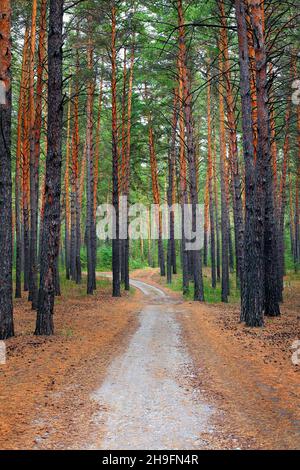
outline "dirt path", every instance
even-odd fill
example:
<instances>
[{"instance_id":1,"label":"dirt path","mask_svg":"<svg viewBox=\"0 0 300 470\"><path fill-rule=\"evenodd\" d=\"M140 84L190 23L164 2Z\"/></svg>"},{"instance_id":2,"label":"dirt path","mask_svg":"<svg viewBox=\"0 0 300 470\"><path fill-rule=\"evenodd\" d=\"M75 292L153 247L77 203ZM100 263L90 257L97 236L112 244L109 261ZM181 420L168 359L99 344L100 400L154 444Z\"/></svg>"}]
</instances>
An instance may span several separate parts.
<instances>
[{"instance_id":1,"label":"dirt path","mask_svg":"<svg viewBox=\"0 0 300 470\"><path fill-rule=\"evenodd\" d=\"M213 410L200 395L199 390L190 386L190 378L192 367L191 360L182 343L180 327L176 317L177 301L167 296L161 289L137 280L132 280L131 284L141 290L147 298L147 304L139 315L140 326L132 337L125 353L114 360L107 372L106 378L94 396L103 410L97 417L100 429L104 426L105 431L100 443L96 447L104 449L197 449L205 447L200 434L208 431L208 422Z\"/></svg>"},{"instance_id":2,"label":"dirt path","mask_svg":"<svg viewBox=\"0 0 300 470\"><path fill-rule=\"evenodd\" d=\"M300 337L299 308L300 292L298 283L285 288L285 301L282 307L282 317L266 319L265 327L260 329L247 328L239 322L239 305L210 304L185 301L181 301L177 311L177 317L182 333L182 340L192 358L194 377L192 387L200 389L202 398L214 406L215 412L212 420L210 433L203 432L201 436L206 442L206 448L229 449L300 449L300 366L294 365L291 360L292 351L291 346L294 340ZM162 286L165 292L169 292L164 280L159 275L157 270L150 269L134 274L151 285Z\"/></svg>"}]
</instances>

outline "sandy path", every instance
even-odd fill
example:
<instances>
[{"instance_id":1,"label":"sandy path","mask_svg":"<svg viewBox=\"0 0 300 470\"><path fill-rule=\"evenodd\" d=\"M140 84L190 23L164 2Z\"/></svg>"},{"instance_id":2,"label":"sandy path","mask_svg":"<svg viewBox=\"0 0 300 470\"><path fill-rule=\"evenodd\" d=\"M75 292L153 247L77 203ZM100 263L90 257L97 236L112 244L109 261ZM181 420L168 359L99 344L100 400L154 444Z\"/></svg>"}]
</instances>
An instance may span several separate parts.
<instances>
[{"instance_id":1,"label":"sandy path","mask_svg":"<svg viewBox=\"0 0 300 470\"><path fill-rule=\"evenodd\" d=\"M96 419L105 428L104 436L98 448L107 449L197 449L205 446L199 437L200 432L207 432L208 422L212 410L199 395L199 391L191 388L188 375L192 369L191 359L182 344L179 325L176 319L176 303L158 288L137 280L132 280L131 284L141 290L149 299L148 305L140 312L140 326L133 336L125 353L114 360L108 370L106 378L99 389L93 395L103 410Z\"/></svg>"}]
</instances>

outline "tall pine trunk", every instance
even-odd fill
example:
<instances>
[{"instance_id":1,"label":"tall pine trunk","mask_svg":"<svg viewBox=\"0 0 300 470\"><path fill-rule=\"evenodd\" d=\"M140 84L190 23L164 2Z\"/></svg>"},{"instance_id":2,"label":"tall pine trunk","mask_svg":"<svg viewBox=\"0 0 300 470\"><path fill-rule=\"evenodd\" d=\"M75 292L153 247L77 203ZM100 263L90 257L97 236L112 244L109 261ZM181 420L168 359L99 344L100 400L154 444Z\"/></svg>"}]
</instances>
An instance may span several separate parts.
<instances>
[{"instance_id":1,"label":"tall pine trunk","mask_svg":"<svg viewBox=\"0 0 300 470\"><path fill-rule=\"evenodd\" d=\"M56 279L57 260L59 253L60 219L61 170L62 154L63 103L62 88L62 65L63 59L62 54L63 38L62 34L63 26L63 0L50 0L48 44L48 108L47 131L47 147L45 193L45 201L42 236L40 282L35 335L51 335L54 331L54 324L53 320Z\"/></svg>"},{"instance_id":2,"label":"tall pine trunk","mask_svg":"<svg viewBox=\"0 0 300 470\"><path fill-rule=\"evenodd\" d=\"M152 190L154 203L156 207L155 216L156 220L155 221L158 227L158 259L160 270L160 275L165 277L165 263L163 243L162 236L162 215L159 209L160 203L160 195L158 179L158 175L157 160L155 151L154 138L152 119L151 113L149 110L148 115L148 132L149 144L150 162L152 185ZM148 99L148 94L146 84L145 86L145 95Z\"/></svg>"},{"instance_id":3,"label":"tall pine trunk","mask_svg":"<svg viewBox=\"0 0 300 470\"><path fill-rule=\"evenodd\" d=\"M245 170L245 227L244 250L244 272L241 301L241 321L245 321L250 326L259 326L263 325L263 308L264 294L263 287L264 277L262 255L261 228L260 226L262 218L256 199L255 162L255 153L252 114L251 85L251 73L248 42L248 36L245 5L245 0L235 0L235 9L238 28L239 54L240 78L240 86L242 110L243 148L244 152Z\"/></svg>"},{"instance_id":4,"label":"tall pine trunk","mask_svg":"<svg viewBox=\"0 0 300 470\"><path fill-rule=\"evenodd\" d=\"M94 255L95 257L94 242L95 244L94 235L95 226L94 219L94 208L93 204L94 200L94 170L93 147L93 110L94 88L94 80L92 75L93 69L93 48L89 37L88 42L87 58L88 64L89 76L87 88L87 117L86 140L86 193L87 203L86 226L87 265L87 294L92 294L94 289L96 288L95 281L95 262Z\"/></svg>"},{"instance_id":5,"label":"tall pine trunk","mask_svg":"<svg viewBox=\"0 0 300 470\"><path fill-rule=\"evenodd\" d=\"M118 297L121 295L120 288L120 251L119 228L119 173L118 150L118 137L117 114L117 68L116 45L116 7L114 2L113 4L111 14L111 82L112 104L112 202L114 209L114 225L112 245L112 263L113 285L113 291L112 293L113 297Z\"/></svg>"},{"instance_id":6,"label":"tall pine trunk","mask_svg":"<svg viewBox=\"0 0 300 470\"><path fill-rule=\"evenodd\" d=\"M195 153L195 145L192 110L192 96L190 88L190 83L187 65L187 58L185 40L184 17L183 13L182 0L178 0L177 3L178 23L179 35L179 54L180 68L183 87L183 96L186 138L187 149L186 153L189 171L189 185L192 210L192 230L195 234L197 230L198 193L197 186L197 173ZM202 262L200 249L196 248L192 253L192 264L194 287L194 301L204 301L204 293L202 273Z\"/></svg>"},{"instance_id":7,"label":"tall pine trunk","mask_svg":"<svg viewBox=\"0 0 300 470\"><path fill-rule=\"evenodd\" d=\"M10 0L2 0L0 7L0 85L1 89L0 114L0 243L2 255L2 259L0 265L0 339L2 340L14 336L13 315L12 286L12 189L11 166L11 113L12 109L11 70L11 9Z\"/></svg>"},{"instance_id":8,"label":"tall pine trunk","mask_svg":"<svg viewBox=\"0 0 300 470\"><path fill-rule=\"evenodd\" d=\"M278 285L278 251L277 244L274 199L273 174L272 168L270 138L269 132L270 128L270 117L267 103L268 103L267 59L265 39L264 14L264 3L257 0L250 0L250 11L251 23L254 34L254 41L256 72L257 106L257 121L258 143L256 170L258 188L262 190L262 196L257 194L256 202L263 208L263 244L264 276L264 311L266 315L273 316L281 315L278 302L279 298Z\"/></svg>"},{"instance_id":9,"label":"tall pine trunk","mask_svg":"<svg viewBox=\"0 0 300 470\"><path fill-rule=\"evenodd\" d=\"M66 279L70 279L70 273L74 280L74 270L72 273L72 266L74 269L74 265L72 257L73 254L71 250L71 239L70 208L70 193L69 189L70 177L70 137L71 115L71 107L72 103L71 99L72 93L72 86L70 80L69 89L68 103L67 124L66 147L65 176L64 174L65 196L65 259Z\"/></svg>"},{"instance_id":10,"label":"tall pine trunk","mask_svg":"<svg viewBox=\"0 0 300 470\"><path fill-rule=\"evenodd\" d=\"M216 238L216 269L217 281L219 282L221 278L220 257L220 242L219 219L219 204L218 199L217 176L217 163L216 158L217 154L216 143L216 135L214 136L213 157L213 175L214 197L215 216Z\"/></svg>"},{"instance_id":11,"label":"tall pine trunk","mask_svg":"<svg viewBox=\"0 0 300 470\"><path fill-rule=\"evenodd\" d=\"M130 174L130 166L131 144L131 126L132 104L133 78L134 69L135 47L135 35L133 35L133 40L131 54L130 65L129 80L128 87L127 110L127 119L126 142L126 159L124 179L124 194L129 198ZM125 290L129 291L129 241L128 218L127 221L127 236L125 241L124 252L124 280Z\"/></svg>"},{"instance_id":12,"label":"tall pine trunk","mask_svg":"<svg viewBox=\"0 0 300 470\"><path fill-rule=\"evenodd\" d=\"M287 174L289 160L290 144L290 136L291 104L291 100L292 99L288 98L287 107L285 117L285 134L283 150L283 157L281 178L280 182L279 217L279 229L278 246L279 268L279 300L282 301L283 299L283 280L285 273L285 245L284 241L285 229L285 220L286 198Z\"/></svg>"},{"instance_id":13,"label":"tall pine trunk","mask_svg":"<svg viewBox=\"0 0 300 470\"><path fill-rule=\"evenodd\" d=\"M33 0L32 4L31 25L30 50L29 61L29 138L30 160L30 246L30 257L29 280L29 291L28 300L32 301L32 308L37 309L37 209L37 199L38 195L36 181L37 183L35 146L35 135L34 131L35 117L35 108L34 83L35 50L36 40L36 28L37 6L37 0Z\"/></svg>"},{"instance_id":14,"label":"tall pine trunk","mask_svg":"<svg viewBox=\"0 0 300 470\"><path fill-rule=\"evenodd\" d=\"M179 52L178 65L178 69L179 85L178 89L179 107L179 173L180 195L180 199L182 219L183 221L184 211L184 205L188 203L187 186L186 166L185 149L185 136L184 113L183 81L182 76L182 64L181 55ZM182 278L182 285L183 295L187 295L189 292L189 272L188 253L185 247L186 243L184 230L182 226L181 249L181 256Z\"/></svg>"},{"instance_id":15,"label":"tall pine trunk","mask_svg":"<svg viewBox=\"0 0 300 470\"><path fill-rule=\"evenodd\" d=\"M81 219L80 215L81 211L80 202L79 189L79 146L80 142L79 133L79 84L78 80L79 66L79 53L77 48L76 53L76 67L75 92L73 110L73 121L72 144L72 156L71 179L71 246L70 250L71 254L71 274L76 283L81 283L81 261L80 257L81 239Z\"/></svg>"},{"instance_id":16,"label":"tall pine trunk","mask_svg":"<svg viewBox=\"0 0 300 470\"><path fill-rule=\"evenodd\" d=\"M231 66L229 58L227 26L227 22L225 14L224 4L223 0L220 0L219 4L221 16L221 52L224 57L224 70L223 68L226 93L225 98L227 111L227 115L229 131L230 163L233 181L233 201L235 233L236 257L237 277L242 284L242 279L243 271L241 268L243 264L244 221L243 216L241 179L239 171L238 150L237 136L236 115L235 105L232 87L231 70Z\"/></svg>"},{"instance_id":17,"label":"tall pine trunk","mask_svg":"<svg viewBox=\"0 0 300 470\"><path fill-rule=\"evenodd\" d=\"M173 115L172 123L170 148L168 160L168 171L169 169L168 181L167 200L170 213L169 214L169 233L167 253L167 282L171 284L172 278L172 267L174 270L174 262L176 271L176 260L174 232L174 213L171 209L172 205L175 198L175 177L176 155L176 136L178 117L178 92L175 88L174 92Z\"/></svg>"},{"instance_id":18,"label":"tall pine trunk","mask_svg":"<svg viewBox=\"0 0 300 470\"><path fill-rule=\"evenodd\" d=\"M221 298L222 302L228 302L229 288L229 261L228 257L229 249L229 226L228 201L228 193L226 171L227 173L226 156L226 142L225 127L224 98L223 100L224 90L222 84L222 77L219 92L219 98L220 138L220 174L221 196L221 221L222 255L222 268L221 291ZM219 65L220 73L223 74L223 62L221 57L219 60Z\"/></svg>"},{"instance_id":19,"label":"tall pine trunk","mask_svg":"<svg viewBox=\"0 0 300 470\"><path fill-rule=\"evenodd\" d=\"M208 161L208 182L209 204L210 230L210 247L211 269L211 279L212 287L215 288L216 286L216 272L215 239L215 224L214 203L213 180L213 170L212 147L212 139L211 116L211 92L210 73L210 69L208 72L207 105L207 124L208 128L207 130L208 138L207 142L208 148L208 153L207 157Z\"/></svg>"},{"instance_id":20,"label":"tall pine trunk","mask_svg":"<svg viewBox=\"0 0 300 470\"><path fill-rule=\"evenodd\" d=\"M24 85L24 97L22 109L23 135L23 144L22 167L22 199L23 221L23 260L24 282L24 291L28 291L29 287L30 257L30 216L29 212L30 208L30 155L29 126L29 68L30 54L29 39L26 58Z\"/></svg>"},{"instance_id":21,"label":"tall pine trunk","mask_svg":"<svg viewBox=\"0 0 300 470\"><path fill-rule=\"evenodd\" d=\"M126 173L125 175L126 163L126 100L127 78L126 50L124 47L123 70L123 79L122 102L122 112L121 135L121 159L120 182L120 192L122 196L126 196L124 192ZM125 284L125 254L126 238L120 238L121 274L121 282ZM121 208L126 211L128 215L127 205L126 203L126 207ZM126 234L127 232L127 225L126 227Z\"/></svg>"},{"instance_id":22,"label":"tall pine trunk","mask_svg":"<svg viewBox=\"0 0 300 470\"><path fill-rule=\"evenodd\" d=\"M26 28L24 38L23 54L22 61L22 72L21 76L19 97L18 114L17 140L16 159L15 197L15 208L16 230L16 277L15 298L21 298L21 290L22 254L22 242L21 219L21 168L22 164L21 160L22 156L23 140L22 123L23 125L23 109L24 101L26 97L25 88L26 61L28 48L29 30L27 26Z\"/></svg>"}]
</instances>

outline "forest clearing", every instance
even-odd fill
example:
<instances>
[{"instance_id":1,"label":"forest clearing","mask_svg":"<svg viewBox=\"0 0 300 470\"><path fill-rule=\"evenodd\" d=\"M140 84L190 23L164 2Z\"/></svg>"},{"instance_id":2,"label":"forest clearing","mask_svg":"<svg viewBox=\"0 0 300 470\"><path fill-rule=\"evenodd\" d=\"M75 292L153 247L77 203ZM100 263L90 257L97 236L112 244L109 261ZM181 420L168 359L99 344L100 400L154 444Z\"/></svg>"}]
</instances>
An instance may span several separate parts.
<instances>
[{"instance_id":1,"label":"forest clearing","mask_svg":"<svg viewBox=\"0 0 300 470\"><path fill-rule=\"evenodd\" d=\"M0 0L0 279L0 450L131 450L187 450L289 450L300 448L300 239L299 201L300 179L300 67L299 0L37 0Z\"/></svg>"}]
</instances>

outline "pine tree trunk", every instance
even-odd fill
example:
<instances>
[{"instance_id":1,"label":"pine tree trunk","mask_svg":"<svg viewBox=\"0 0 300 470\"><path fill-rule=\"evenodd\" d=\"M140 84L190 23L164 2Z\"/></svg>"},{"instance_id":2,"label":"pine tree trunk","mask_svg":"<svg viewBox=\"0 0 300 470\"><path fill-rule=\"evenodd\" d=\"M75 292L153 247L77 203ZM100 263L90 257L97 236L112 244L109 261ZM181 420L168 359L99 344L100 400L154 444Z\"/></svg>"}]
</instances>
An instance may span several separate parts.
<instances>
[{"instance_id":1,"label":"pine tree trunk","mask_svg":"<svg viewBox=\"0 0 300 470\"><path fill-rule=\"evenodd\" d=\"M80 142L79 137L79 117L78 113L79 107L79 85L78 81L79 65L79 54L77 48L76 53L76 68L75 91L73 111L73 121L72 144L72 159L71 182L71 246L70 250L71 254L71 275L78 285L81 281L81 268L80 249L81 245L80 214L79 185L79 146Z\"/></svg>"},{"instance_id":2,"label":"pine tree trunk","mask_svg":"<svg viewBox=\"0 0 300 470\"><path fill-rule=\"evenodd\" d=\"M93 146L93 109L94 87L93 77L90 76L88 81L87 90L87 117L86 140L86 193L87 203L86 226L87 265L87 294L93 294L93 290L95 289L95 262L94 257L95 253L94 248L94 210L93 206L94 196L93 194L94 190L94 169ZM89 37L88 44L88 70L92 75L93 67L93 48Z\"/></svg>"},{"instance_id":3,"label":"pine tree trunk","mask_svg":"<svg viewBox=\"0 0 300 470\"><path fill-rule=\"evenodd\" d=\"M208 182L209 204L210 230L210 247L211 269L211 279L212 287L215 288L216 286L216 268L215 245L215 223L214 204L213 181L213 170L212 147L212 140L211 117L211 94L210 73L210 69L208 72L207 105L207 130L208 138L207 142L208 148L208 153L207 157L208 161Z\"/></svg>"},{"instance_id":4,"label":"pine tree trunk","mask_svg":"<svg viewBox=\"0 0 300 470\"><path fill-rule=\"evenodd\" d=\"M0 340L8 338L14 335L13 316L12 283L12 189L11 166L11 117L12 105L11 74L10 70L11 66L11 6L9 0L2 0L0 7L0 85L2 89L1 95L5 100L0 102L0 243L2 255L2 259L0 265Z\"/></svg>"},{"instance_id":5,"label":"pine tree trunk","mask_svg":"<svg viewBox=\"0 0 300 470\"><path fill-rule=\"evenodd\" d=\"M295 203L295 241L296 263L296 270L298 269L300 261L300 225L299 202L300 180L300 104L298 104L297 107L297 152L296 175L296 180Z\"/></svg>"},{"instance_id":6,"label":"pine tree trunk","mask_svg":"<svg viewBox=\"0 0 300 470\"><path fill-rule=\"evenodd\" d=\"M32 262L32 284L33 288L32 297L32 308L37 310L38 294L38 269L39 265L38 250L38 224L39 202L39 170L41 139L42 120L43 110L43 100L44 74L46 59L46 49L45 45L47 24L47 6L48 0L41 0L40 7L39 35L38 46L37 78L36 87L35 114L33 133L34 144L33 167L32 182L33 180L34 188L32 194L35 198L34 207L35 213L31 227L31 236L32 242L31 251L34 252L34 258Z\"/></svg>"},{"instance_id":7,"label":"pine tree trunk","mask_svg":"<svg viewBox=\"0 0 300 470\"><path fill-rule=\"evenodd\" d=\"M94 189L93 193L94 201L94 221L96 217L97 201L97 195L99 175L99 156L100 152L101 132L101 113L102 109L103 89L103 72L101 75L99 92L98 107L97 125L96 130L95 144L94 161Z\"/></svg>"},{"instance_id":8,"label":"pine tree trunk","mask_svg":"<svg viewBox=\"0 0 300 470\"><path fill-rule=\"evenodd\" d=\"M217 152L216 145L216 136L214 136L213 165L213 174L214 196L215 217L216 235L216 269L217 281L219 282L221 278L220 255L220 241L219 220L219 211L218 209L219 205L218 201L217 182L217 167L216 156Z\"/></svg>"},{"instance_id":9,"label":"pine tree trunk","mask_svg":"<svg viewBox=\"0 0 300 470\"><path fill-rule=\"evenodd\" d=\"M173 115L172 124L170 149L168 161L168 168L169 172L168 179L168 183L167 198L169 210L169 233L167 253L167 282L170 283L172 282L172 269L174 266L174 247L175 243L174 234L174 212L171 210L174 199L175 185L175 176L176 154L176 133L178 117L178 93L176 89L174 91Z\"/></svg>"},{"instance_id":10,"label":"pine tree trunk","mask_svg":"<svg viewBox=\"0 0 300 470\"><path fill-rule=\"evenodd\" d=\"M56 278L57 260L59 253L60 219L61 170L62 150L63 108L62 83L62 51L63 39L62 35L63 23L63 0L50 0L48 44L48 94L47 147L45 193L45 202L42 237L40 282L36 328L35 335L51 335L54 331L53 315L54 311L54 300L56 288Z\"/></svg>"},{"instance_id":11,"label":"pine tree trunk","mask_svg":"<svg viewBox=\"0 0 300 470\"><path fill-rule=\"evenodd\" d=\"M246 201L245 224L244 253L244 274L241 295L241 321L245 321L248 326L263 326L263 321L264 291L263 287L264 277L264 268L262 258L262 230L260 223L262 217L256 197L256 193L257 189L255 177L255 154L252 115L251 86L251 74L249 54L246 15L244 0L235 0L235 9L238 28L239 53L240 75L240 88L242 104L242 115L243 143L245 167L245 193Z\"/></svg>"},{"instance_id":12,"label":"pine tree trunk","mask_svg":"<svg viewBox=\"0 0 300 470\"><path fill-rule=\"evenodd\" d=\"M16 279L15 298L21 298L21 290L22 254L22 242L21 219L21 164L23 140L22 126L23 122L23 106L25 98L26 98L25 87L26 62L28 46L29 31L28 27L26 27L24 39L22 66L22 73L21 77L19 98L18 115L17 140L16 159L15 197L15 208L16 230Z\"/></svg>"},{"instance_id":13,"label":"pine tree trunk","mask_svg":"<svg viewBox=\"0 0 300 470\"><path fill-rule=\"evenodd\" d=\"M293 203L293 192L291 174L291 168L289 168L289 219L290 233L291 253L294 261L294 265L296 263L295 244L295 221Z\"/></svg>"},{"instance_id":14,"label":"pine tree trunk","mask_svg":"<svg viewBox=\"0 0 300 470\"><path fill-rule=\"evenodd\" d=\"M234 271L234 254L232 236L232 231L230 221L230 217L229 219L228 233L229 245L229 265L230 273L232 274Z\"/></svg>"},{"instance_id":15,"label":"pine tree trunk","mask_svg":"<svg viewBox=\"0 0 300 470\"><path fill-rule=\"evenodd\" d=\"M28 300L32 302L32 308L37 309L37 209L37 197L38 197L36 184L37 180L36 167L35 142L34 123L35 125L35 108L34 85L35 48L36 42L36 27L37 5L37 0L33 0L32 4L31 25L29 71L29 137L30 159L30 249L29 286Z\"/></svg>"},{"instance_id":16,"label":"pine tree trunk","mask_svg":"<svg viewBox=\"0 0 300 470\"><path fill-rule=\"evenodd\" d=\"M74 269L74 253L71 248L71 236L70 209L70 193L69 189L70 179L70 137L71 115L71 107L72 85L70 80L69 89L69 97L67 117L67 124L66 147L66 152L65 173L64 177L65 193L65 241L66 279L70 279L70 273L74 280L74 271L72 273L72 268Z\"/></svg>"},{"instance_id":17,"label":"pine tree trunk","mask_svg":"<svg viewBox=\"0 0 300 470\"><path fill-rule=\"evenodd\" d=\"M153 199L155 206L155 222L158 227L158 262L160 269L160 275L165 277L165 264L163 243L162 236L162 215L159 209L160 205L160 195L158 179L158 175L157 160L155 150L153 129L151 112L148 110L148 133L149 145L150 163L152 186ZM145 98L148 99L148 93L147 86L145 83Z\"/></svg>"},{"instance_id":18,"label":"pine tree trunk","mask_svg":"<svg viewBox=\"0 0 300 470\"><path fill-rule=\"evenodd\" d=\"M209 191L208 174L209 170L207 165L206 178L205 188L204 203L204 235L203 256L203 264L206 268L208 265L208 241L209 219Z\"/></svg>"},{"instance_id":19,"label":"pine tree trunk","mask_svg":"<svg viewBox=\"0 0 300 470\"><path fill-rule=\"evenodd\" d=\"M135 47L135 36L133 33L133 39L131 55L130 63L130 67L128 89L127 112L127 128L126 137L127 141L126 154L126 161L124 179L124 194L129 198L130 174L130 165L131 143L131 125L132 103L133 77L134 69ZM124 252L124 280L125 290L129 291L129 250L130 248L129 241L128 218L127 221L127 237L125 241Z\"/></svg>"},{"instance_id":20,"label":"pine tree trunk","mask_svg":"<svg viewBox=\"0 0 300 470\"><path fill-rule=\"evenodd\" d=\"M120 251L119 228L119 174L118 151L118 137L117 114L117 71L116 48L116 7L114 2L113 4L111 14L112 14L111 35L111 59L112 75L111 82L112 104L112 202L114 209L114 225L112 245L112 262L113 284L113 291L112 293L113 297L120 297L121 294L120 289Z\"/></svg>"},{"instance_id":21,"label":"pine tree trunk","mask_svg":"<svg viewBox=\"0 0 300 470\"><path fill-rule=\"evenodd\" d=\"M284 253L285 249L284 239L285 231L285 220L286 198L286 194L287 172L289 156L290 148L290 138L289 134L290 130L291 110L291 102L290 97L288 100L285 118L286 127L285 128L285 135L283 151L282 173L281 178L280 184L279 217L279 231L278 244L279 266L279 300L282 301L283 299L283 280L285 273L285 257Z\"/></svg>"},{"instance_id":22,"label":"pine tree trunk","mask_svg":"<svg viewBox=\"0 0 300 470\"><path fill-rule=\"evenodd\" d=\"M120 188L121 194L126 197L124 190L125 189L126 169L126 158L127 160L126 151L126 94L127 76L126 53L126 48L124 48L123 69L123 79L122 102L122 126L121 133L121 165ZM121 281L125 286L125 252L126 238L120 239L121 271ZM127 211L127 205L126 208Z\"/></svg>"},{"instance_id":23,"label":"pine tree trunk","mask_svg":"<svg viewBox=\"0 0 300 470\"><path fill-rule=\"evenodd\" d=\"M197 230L197 216L198 202L197 179L195 152L195 146L192 111L192 97L190 89L188 73L185 41L184 20L182 4L182 0L177 1L179 35L179 55L180 69L183 88L183 104L185 121L186 139L187 150L186 154L189 170L189 185L192 209L192 229L195 234ZM192 252L193 258L194 299L196 301L204 301L204 293L202 273L202 262L200 250L197 249Z\"/></svg>"},{"instance_id":24,"label":"pine tree trunk","mask_svg":"<svg viewBox=\"0 0 300 470\"><path fill-rule=\"evenodd\" d=\"M29 122L28 118L29 114L29 70L30 52L29 41L26 56L26 64L25 68L26 72L24 80L24 97L22 109L23 131L23 147L22 170L22 195L23 217L23 255L24 264L23 262L24 278L24 291L28 291L29 287L30 256L30 239L29 216L29 210L30 206L29 202L30 198L29 188L30 184L30 153L29 130Z\"/></svg>"},{"instance_id":25,"label":"pine tree trunk","mask_svg":"<svg viewBox=\"0 0 300 470\"><path fill-rule=\"evenodd\" d=\"M237 130L236 123L236 113L233 93L231 79L231 66L229 58L227 27L227 23L223 0L219 2L221 17L221 52L224 57L224 73L226 93L225 97L227 112L229 131L230 163L233 181L233 186L234 190L232 195L234 202L233 206L234 210L235 239L236 253L237 278L242 282L243 269L241 269L243 262L244 223L242 201L242 195L241 180L239 172L238 155Z\"/></svg>"},{"instance_id":26,"label":"pine tree trunk","mask_svg":"<svg viewBox=\"0 0 300 470\"><path fill-rule=\"evenodd\" d=\"M180 198L182 221L184 214L184 205L188 203L187 192L186 163L185 154L185 135L184 116L183 89L182 68L180 54L179 56L178 63L179 91L178 95L179 99L179 126L180 132L179 139L180 137L179 146L179 166L180 194ZM183 295L187 295L189 292L189 276L188 253L185 247L186 242L185 238L185 234L182 227L181 250L181 256L182 278L182 285Z\"/></svg>"},{"instance_id":27,"label":"pine tree trunk","mask_svg":"<svg viewBox=\"0 0 300 470\"><path fill-rule=\"evenodd\" d=\"M229 218L227 200L228 193L226 171L227 171L226 164L226 148L225 125L224 103L223 96L224 92L222 84L220 85L219 96L220 131L220 175L221 197L221 224L222 246L222 268L221 291L221 298L222 302L228 302L229 288L229 265L228 261L229 245ZM223 73L223 65L221 57L219 60L219 68L221 73Z\"/></svg>"},{"instance_id":28,"label":"pine tree trunk","mask_svg":"<svg viewBox=\"0 0 300 470\"><path fill-rule=\"evenodd\" d=\"M270 120L269 111L267 106L268 98L267 61L265 38L264 15L264 2L258 2L258 0L251 0L250 4L251 8L250 12L251 22L254 34L254 41L256 72L257 104L257 123L258 139L257 162L256 166L258 178L262 178L259 184L263 189L265 200L263 205L264 209L264 251L263 255L265 276L264 281L264 307L265 315L274 316L280 315L279 303L278 280L278 251L277 244L274 199L273 174L271 157L270 134L269 136L270 124ZM259 196L257 200L259 203Z\"/></svg>"}]
</instances>

